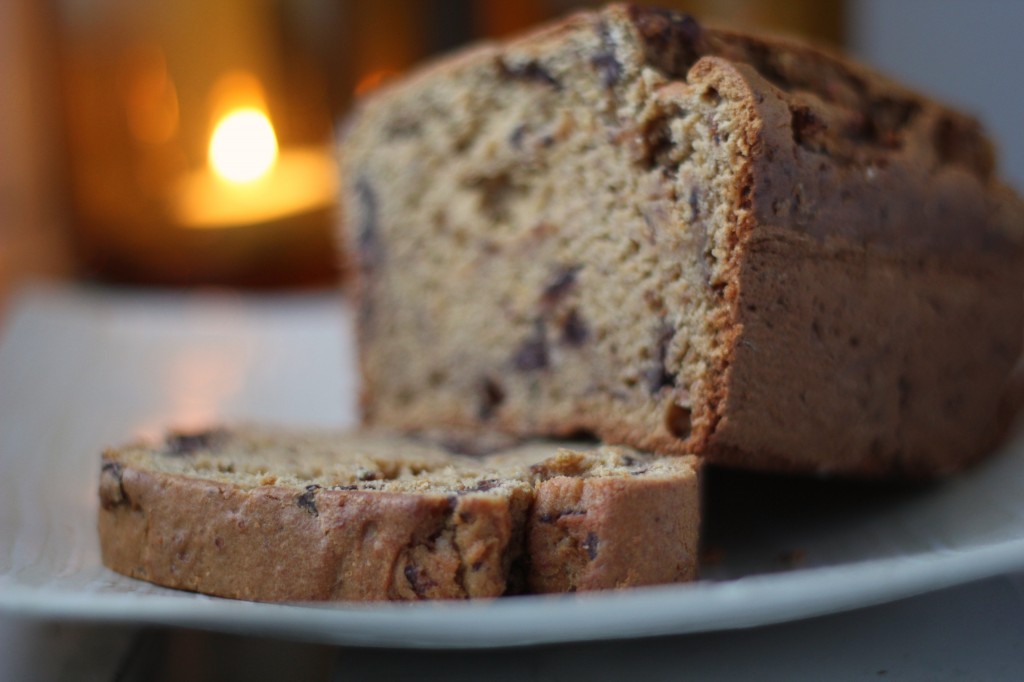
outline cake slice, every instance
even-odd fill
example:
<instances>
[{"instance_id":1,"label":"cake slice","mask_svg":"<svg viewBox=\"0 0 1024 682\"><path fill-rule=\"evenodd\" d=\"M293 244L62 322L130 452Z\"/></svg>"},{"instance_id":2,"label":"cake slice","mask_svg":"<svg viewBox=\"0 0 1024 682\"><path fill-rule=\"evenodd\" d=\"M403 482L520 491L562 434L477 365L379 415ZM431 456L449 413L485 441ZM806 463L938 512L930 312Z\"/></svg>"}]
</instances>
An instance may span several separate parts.
<instances>
[{"instance_id":1,"label":"cake slice","mask_svg":"<svg viewBox=\"0 0 1024 682\"><path fill-rule=\"evenodd\" d=\"M1020 351L1024 323L1023 204L995 176L993 150L975 121L839 56L794 41L759 37L703 26L691 18L663 10L618 5L577 15L507 43L476 45L367 96L347 124L341 143L346 248L356 255L364 417L369 424L413 432L442 426L464 442L497 431L515 436L593 434L602 440L665 454L695 453L712 462L747 468L871 476L935 476L957 470L989 452L999 435L998 409L1004 382Z\"/></svg>"},{"instance_id":2,"label":"cake slice","mask_svg":"<svg viewBox=\"0 0 1024 682\"><path fill-rule=\"evenodd\" d=\"M110 449L103 454L100 493L99 533L103 562L114 571L162 585L226 597L263 601L404 600L491 597L524 591L553 592L600 589L689 580L695 576L699 514L698 477L694 457L659 459L623 448L532 443L474 460L425 443L377 433L304 432L248 427L172 434L163 442Z\"/></svg>"}]
</instances>

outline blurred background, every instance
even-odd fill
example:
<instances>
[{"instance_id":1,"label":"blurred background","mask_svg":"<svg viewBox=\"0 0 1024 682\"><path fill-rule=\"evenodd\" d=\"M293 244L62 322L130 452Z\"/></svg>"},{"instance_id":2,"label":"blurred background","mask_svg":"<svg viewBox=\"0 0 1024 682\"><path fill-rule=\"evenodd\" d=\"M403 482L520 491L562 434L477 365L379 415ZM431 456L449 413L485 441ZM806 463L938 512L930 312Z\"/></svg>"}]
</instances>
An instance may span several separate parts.
<instances>
[{"instance_id":1,"label":"blurred background","mask_svg":"<svg viewBox=\"0 0 1024 682\"><path fill-rule=\"evenodd\" d=\"M293 288L335 286L344 265L331 244L336 192L331 140L333 127L356 97L431 55L479 38L503 36L594 2L560 0L2 0L0 10L0 311L17 287L40 278L169 287ZM797 34L850 50L869 62L980 117L1000 143L1003 173L1018 190L1024 189L1024 92L1017 84L1015 69L1024 59L1019 30L1024 24L1024 2L1005 0L663 0L657 3L715 21Z\"/></svg>"}]
</instances>

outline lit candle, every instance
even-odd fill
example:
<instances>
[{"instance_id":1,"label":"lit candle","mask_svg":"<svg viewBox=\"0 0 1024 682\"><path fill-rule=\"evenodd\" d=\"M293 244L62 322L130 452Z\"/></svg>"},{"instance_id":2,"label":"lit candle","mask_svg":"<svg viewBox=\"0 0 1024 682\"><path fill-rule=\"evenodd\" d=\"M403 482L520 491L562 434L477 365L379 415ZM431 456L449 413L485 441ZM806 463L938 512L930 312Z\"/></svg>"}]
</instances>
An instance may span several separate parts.
<instances>
[{"instance_id":1,"label":"lit candle","mask_svg":"<svg viewBox=\"0 0 1024 682\"><path fill-rule=\"evenodd\" d=\"M210 141L207 167L183 177L173 203L178 222L186 228L216 228L235 227L275 221L283 218L326 208L336 197L336 167L329 149L316 147L279 149L273 127L267 114L255 107L244 107L230 111L218 122Z\"/></svg>"}]
</instances>

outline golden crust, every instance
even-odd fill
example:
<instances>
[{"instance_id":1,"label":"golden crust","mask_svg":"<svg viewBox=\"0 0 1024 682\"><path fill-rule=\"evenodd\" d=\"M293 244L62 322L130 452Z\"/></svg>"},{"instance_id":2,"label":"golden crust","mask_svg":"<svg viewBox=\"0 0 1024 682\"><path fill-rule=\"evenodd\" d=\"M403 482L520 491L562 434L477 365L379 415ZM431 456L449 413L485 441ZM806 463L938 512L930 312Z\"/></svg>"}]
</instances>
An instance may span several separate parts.
<instances>
[{"instance_id":1,"label":"golden crust","mask_svg":"<svg viewBox=\"0 0 1024 682\"><path fill-rule=\"evenodd\" d=\"M507 450L483 462L469 462L455 454L436 461L437 471L398 474L396 480L372 479L335 488L317 485L262 483L246 475L246 457L259 457L267 481L294 479L327 443L339 470L367 454L398 463L423 461L402 454L424 449L422 443L370 434L320 434L311 439L298 432L281 433L219 430L219 438L183 453L171 446L131 447L104 452L100 484L99 536L103 562L116 572L165 586L232 598L265 601L364 601L486 598L523 590L524 583L537 591L602 589L693 579L699 521L697 474L691 457L662 462L622 449L563 449L557 444L542 444ZM560 502L550 491L572 480L584 494L574 505L574 513L591 516L585 528L602 547L590 557L565 556L562 545L549 542L550 530L558 527L529 514L535 497L541 510ZM560 563L582 579L557 584L536 574ZM659 552L638 552L624 541L624 532L636 535L631 542L660 548ZM206 461L235 464L235 474L207 466ZM449 469L466 466L473 475L452 478ZM430 484L420 491L408 480L418 476ZM634 519L673 519L633 527Z\"/></svg>"}]
</instances>

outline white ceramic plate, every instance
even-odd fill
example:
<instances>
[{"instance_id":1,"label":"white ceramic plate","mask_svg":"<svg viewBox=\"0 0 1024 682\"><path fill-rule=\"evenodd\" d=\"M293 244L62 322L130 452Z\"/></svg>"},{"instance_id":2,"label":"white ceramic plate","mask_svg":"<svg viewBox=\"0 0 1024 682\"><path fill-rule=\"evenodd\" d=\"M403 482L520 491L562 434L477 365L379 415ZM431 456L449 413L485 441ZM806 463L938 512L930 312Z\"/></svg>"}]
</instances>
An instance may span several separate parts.
<instances>
[{"instance_id":1,"label":"white ceramic plate","mask_svg":"<svg viewBox=\"0 0 1024 682\"><path fill-rule=\"evenodd\" d=\"M156 434L165 427L220 419L339 426L353 423L355 386L349 311L333 297L236 298L225 296L171 296L58 290L30 292L19 300L0 338L0 608L9 613L61 619L179 625L330 643L399 647L490 647L708 631L775 623L869 605L1024 568L1024 440L1017 438L986 464L954 480L924 488L890 488L788 480L719 473L711 475L707 528L709 555L701 582L597 594L510 598L483 602L367 605L269 605L226 600L159 588L114 574L101 566L94 529L99 450L139 433Z\"/></svg>"}]
</instances>

